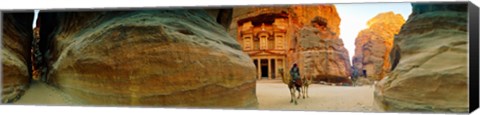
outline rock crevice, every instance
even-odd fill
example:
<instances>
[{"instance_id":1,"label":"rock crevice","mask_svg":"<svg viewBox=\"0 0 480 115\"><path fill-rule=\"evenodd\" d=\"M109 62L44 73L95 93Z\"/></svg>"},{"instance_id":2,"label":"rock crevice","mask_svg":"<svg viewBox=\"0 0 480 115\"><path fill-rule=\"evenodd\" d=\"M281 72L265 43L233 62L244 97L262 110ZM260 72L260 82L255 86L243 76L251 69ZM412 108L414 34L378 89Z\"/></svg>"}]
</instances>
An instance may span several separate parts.
<instances>
[{"instance_id":1,"label":"rock crevice","mask_svg":"<svg viewBox=\"0 0 480 115\"><path fill-rule=\"evenodd\" d=\"M389 71L390 73L391 65L389 56L391 50L393 46L394 37L400 30L405 21L400 14L396 14L392 12L384 12L386 13L381 13L371 19L367 22L368 28L361 31L358 35L355 41L355 53L352 60L353 67L358 73L355 75L367 77L369 79L378 81L382 79Z\"/></svg>"}]
</instances>

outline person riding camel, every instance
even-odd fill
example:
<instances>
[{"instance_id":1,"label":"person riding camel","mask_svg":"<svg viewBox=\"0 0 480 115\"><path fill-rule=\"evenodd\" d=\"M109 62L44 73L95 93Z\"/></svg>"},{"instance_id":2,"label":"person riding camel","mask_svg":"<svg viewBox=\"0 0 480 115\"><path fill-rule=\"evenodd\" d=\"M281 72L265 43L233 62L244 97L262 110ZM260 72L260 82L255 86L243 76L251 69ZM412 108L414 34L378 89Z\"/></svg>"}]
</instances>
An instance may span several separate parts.
<instances>
[{"instance_id":1,"label":"person riding camel","mask_svg":"<svg viewBox=\"0 0 480 115\"><path fill-rule=\"evenodd\" d=\"M294 82L295 84L299 84L301 83L295 83L298 81L301 79L299 69L296 63L294 63L293 66L290 71L290 74L292 78L292 82Z\"/></svg>"}]
</instances>

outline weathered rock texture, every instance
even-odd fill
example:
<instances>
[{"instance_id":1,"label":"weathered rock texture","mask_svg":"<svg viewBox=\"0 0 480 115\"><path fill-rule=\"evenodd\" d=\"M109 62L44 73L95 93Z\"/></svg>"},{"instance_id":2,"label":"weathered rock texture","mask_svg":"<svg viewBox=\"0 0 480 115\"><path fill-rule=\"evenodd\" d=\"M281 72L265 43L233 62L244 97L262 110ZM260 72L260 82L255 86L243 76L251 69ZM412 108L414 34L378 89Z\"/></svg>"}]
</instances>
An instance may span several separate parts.
<instances>
[{"instance_id":1,"label":"weathered rock texture","mask_svg":"<svg viewBox=\"0 0 480 115\"><path fill-rule=\"evenodd\" d=\"M316 17L320 17L324 18L330 31L334 32L335 36L338 37L340 33L339 25L341 20L338 14L334 5L294 5L284 6L276 5L274 6L247 6L237 7L233 8L233 11L231 24L229 27L229 31L230 35L236 37L238 28L238 21L246 18L253 17L260 15L279 14L287 14L290 19L292 24L289 28L291 32L297 31L304 26L311 26L311 21Z\"/></svg>"},{"instance_id":2,"label":"weathered rock texture","mask_svg":"<svg viewBox=\"0 0 480 115\"><path fill-rule=\"evenodd\" d=\"M74 97L81 99L89 105L111 105L183 107L255 108L258 104L255 92L255 67L247 55L243 54L237 42L229 36L223 27L217 23L204 10L179 10L138 11L134 12L96 12L58 13L54 14L58 24L53 32L51 40L54 49L50 49L52 54L48 81Z\"/></svg>"},{"instance_id":3,"label":"weathered rock texture","mask_svg":"<svg viewBox=\"0 0 480 115\"><path fill-rule=\"evenodd\" d=\"M317 17L320 17L324 19L327 28L333 33L335 37L333 38L337 38L340 34L340 24L341 20L338 14L334 5L293 5L292 7L294 16L292 16L292 17L295 22L293 23L297 25L300 27L307 26L311 24L311 21Z\"/></svg>"},{"instance_id":4,"label":"weathered rock texture","mask_svg":"<svg viewBox=\"0 0 480 115\"><path fill-rule=\"evenodd\" d=\"M400 56L399 62L392 62L392 65L396 65L390 75L383 79L377 84L375 92L375 102L382 110L391 111L456 112L468 112L469 105L468 104L467 49L468 42L467 29L467 4L459 4L445 3L439 4L423 3L413 4L413 11L409 18L395 39L395 51L392 51L392 60L397 60ZM393 53L398 51L400 55Z\"/></svg>"},{"instance_id":5,"label":"weathered rock texture","mask_svg":"<svg viewBox=\"0 0 480 115\"><path fill-rule=\"evenodd\" d=\"M296 48L296 51L298 55L298 63L302 73L306 76L313 77L315 81L341 82L349 82L348 76L350 76L350 65L348 57L348 53L343 43L342 39L325 38L324 34L330 34L330 32L320 30L314 27L303 27L297 34L298 44Z\"/></svg>"},{"instance_id":6,"label":"weathered rock texture","mask_svg":"<svg viewBox=\"0 0 480 115\"><path fill-rule=\"evenodd\" d=\"M334 81L345 81L350 75L350 65L347 51L343 46L343 41L339 38L340 30L339 25L341 20L334 5L302 5L280 6L249 6L235 7L233 10L233 16L229 31L232 36L237 37L238 29L238 22L245 19L263 15L265 19L255 19L258 20L271 20L277 15L288 17L288 25L286 34L287 42L287 69L288 71L293 63L297 63L300 65L301 77L310 76L316 76L316 80L327 80L327 78L340 78ZM318 26L313 26L314 22L320 25ZM303 66L310 68L305 70Z\"/></svg>"},{"instance_id":7,"label":"weathered rock texture","mask_svg":"<svg viewBox=\"0 0 480 115\"><path fill-rule=\"evenodd\" d=\"M369 28L362 30L358 35L355 42L355 54L352 60L354 67L358 72L357 76L358 75L363 76L368 76L368 78L375 80L380 80L389 72L390 66L389 54L393 46L394 37L400 30L405 21L400 14L396 14L392 12L384 12L386 13L381 13L369 20L367 24ZM367 75L364 75L363 70L365 70Z\"/></svg>"},{"instance_id":8,"label":"weathered rock texture","mask_svg":"<svg viewBox=\"0 0 480 115\"><path fill-rule=\"evenodd\" d=\"M30 51L32 36L32 32L33 10L32 13L4 13L2 17L3 17L2 25L2 54L1 58L2 62L2 74L1 79L2 83L1 96L2 98L1 103L8 103L12 102L21 97L23 93L29 85L30 79L30 74L31 69L30 64Z\"/></svg>"}]
</instances>

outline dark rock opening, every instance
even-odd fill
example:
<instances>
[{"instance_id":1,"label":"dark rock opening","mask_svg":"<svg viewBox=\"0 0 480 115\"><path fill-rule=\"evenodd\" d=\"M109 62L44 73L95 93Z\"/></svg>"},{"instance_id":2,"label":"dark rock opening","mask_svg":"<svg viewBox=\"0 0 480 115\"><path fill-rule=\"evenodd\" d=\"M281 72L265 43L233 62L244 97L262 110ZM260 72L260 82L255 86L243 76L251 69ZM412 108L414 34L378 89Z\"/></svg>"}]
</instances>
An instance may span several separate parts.
<instances>
[{"instance_id":1,"label":"dark rock opening","mask_svg":"<svg viewBox=\"0 0 480 115\"><path fill-rule=\"evenodd\" d=\"M35 71L39 78L38 79L42 81L47 82L48 78L48 71L50 63L49 62L50 56L51 58L50 50L53 46L51 42L52 42L52 36L54 29L54 28L57 24L56 18L54 13L45 13L41 12L43 13L38 13L38 17L36 21L36 26L38 26L34 28L34 32L39 35L34 36L34 41L32 43L32 51L34 51L35 52L32 58L34 58L36 62L34 62L35 64L36 71ZM36 42L35 39L36 39L38 40Z\"/></svg>"},{"instance_id":2,"label":"dark rock opening","mask_svg":"<svg viewBox=\"0 0 480 115\"><path fill-rule=\"evenodd\" d=\"M323 27L327 27L327 23L326 19L318 16L317 16L310 22L313 24L317 24L319 26Z\"/></svg>"},{"instance_id":3,"label":"dark rock opening","mask_svg":"<svg viewBox=\"0 0 480 115\"><path fill-rule=\"evenodd\" d=\"M233 8L228 8L230 9L220 9L220 10L216 18L217 23L221 24L224 28L228 29L229 26L232 20Z\"/></svg>"}]
</instances>

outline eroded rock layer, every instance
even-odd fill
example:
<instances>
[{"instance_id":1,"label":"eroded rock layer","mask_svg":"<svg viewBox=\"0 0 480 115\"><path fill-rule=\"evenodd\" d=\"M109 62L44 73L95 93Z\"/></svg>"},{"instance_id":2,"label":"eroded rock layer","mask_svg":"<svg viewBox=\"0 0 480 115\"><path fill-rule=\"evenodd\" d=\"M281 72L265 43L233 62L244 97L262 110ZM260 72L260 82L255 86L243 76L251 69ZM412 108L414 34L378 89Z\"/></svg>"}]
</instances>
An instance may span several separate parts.
<instances>
[{"instance_id":1,"label":"eroded rock layer","mask_svg":"<svg viewBox=\"0 0 480 115\"><path fill-rule=\"evenodd\" d=\"M134 12L91 12L69 13L55 13L58 25L54 30L51 42L55 46L51 49L52 55L49 76L49 82L57 86L67 93L79 99L90 105L110 105L183 107L196 107L243 108L255 108L258 104L255 92L255 66L250 61L249 57L242 53L238 44L233 38L229 36L223 27L215 21L203 10L177 10L142 11Z\"/></svg>"},{"instance_id":2,"label":"eroded rock layer","mask_svg":"<svg viewBox=\"0 0 480 115\"><path fill-rule=\"evenodd\" d=\"M467 4L453 4L449 3L435 4L430 3L426 4L418 3L413 5L413 11L409 18L399 33L398 37L394 41L395 45L391 54L393 69L391 73L377 84L375 91L375 102L382 110L389 111L417 111L440 112L468 112L469 104L468 104L467 49L468 42L467 29Z\"/></svg>"},{"instance_id":3,"label":"eroded rock layer","mask_svg":"<svg viewBox=\"0 0 480 115\"><path fill-rule=\"evenodd\" d=\"M301 27L310 25L312 20L313 20L317 17L321 17L326 25L326 29L327 28L335 35L333 35L336 39L340 34L340 24L341 20L339 16L335 6L333 5L293 5L292 8L295 15L294 17L293 15L293 20L296 20L296 25L298 25Z\"/></svg>"},{"instance_id":4,"label":"eroded rock layer","mask_svg":"<svg viewBox=\"0 0 480 115\"><path fill-rule=\"evenodd\" d=\"M357 75L362 76L368 76L368 78L375 80L380 80L389 72L390 66L389 54L393 46L394 37L400 30L405 21L400 14L396 14L392 12L384 12L386 13L381 13L369 20L367 24L369 28L362 30L358 35L356 39L355 46L355 54L352 61L355 69L358 71ZM363 75L366 73L368 75Z\"/></svg>"},{"instance_id":5,"label":"eroded rock layer","mask_svg":"<svg viewBox=\"0 0 480 115\"><path fill-rule=\"evenodd\" d=\"M342 39L338 39L324 38L322 35L324 31L322 31L314 27L303 27L299 32L297 37L299 40L297 44L296 50L298 55L298 61L301 72L306 76L312 77L316 81L320 81L349 83L351 81L347 78L350 74L350 68L351 66L348 60L348 53L343 43Z\"/></svg>"},{"instance_id":6,"label":"eroded rock layer","mask_svg":"<svg viewBox=\"0 0 480 115\"><path fill-rule=\"evenodd\" d=\"M1 103L8 103L12 102L21 97L23 93L27 88L30 81L30 55L31 54L30 50L32 37L32 33L33 11L30 13L4 13L2 17L3 18L2 25L2 50L2 74L1 78L2 84L1 94L2 98Z\"/></svg>"},{"instance_id":7,"label":"eroded rock layer","mask_svg":"<svg viewBox=\"0 0 480 115\"><path fill-rule=\"evenodd\" d=\"M298 30L304 26L311 26L311 21L316 17L321 17L325 19L326 24L330 30L334 33L337 38L341 32L339 27L341 19L338 14L334 5L294 5L284 6L277 5L273 6L247 6L237 7L233 8L232 22L229 29L229 33L233 36L237 36L238 24L239 21L244 19L253 17L261 15L268 15L271 17L265 16L268 17L262 20L273 20L274 15L285 15L290 18L292 25L289 27L293 33L293 31Z\"/></svg>"}]
</instances>

